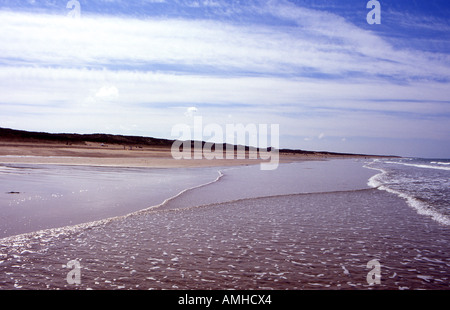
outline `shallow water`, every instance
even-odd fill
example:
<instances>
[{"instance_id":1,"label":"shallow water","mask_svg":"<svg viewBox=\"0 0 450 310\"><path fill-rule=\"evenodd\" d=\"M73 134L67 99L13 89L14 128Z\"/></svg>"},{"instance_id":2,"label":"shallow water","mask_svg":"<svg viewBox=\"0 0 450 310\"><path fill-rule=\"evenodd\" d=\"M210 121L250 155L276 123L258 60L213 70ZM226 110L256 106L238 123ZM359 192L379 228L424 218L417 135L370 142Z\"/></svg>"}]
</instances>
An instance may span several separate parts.
<instances>
[{"instance_id":1,"label":"shallow water","mask_svg":"<svg viewBox=\"0 0 450 310\"><path fill-rule=\"evenodd\" d=\"M369 288L366 278L369 271L366 264L374 258L381 263L381 284L370 288L407 289L448 289L450 261L448 257L450 236L447 229L432 222L425 222L403 202L393 195L373 189L359 191L292 195L245 200L179 210L155 211L119 220L78 232L49 239L39 237L41 244L27 242L28 248L0 264L2 271L1 282L3 287L36 288L75 288L66 282L67 268L61 267L74 258L81 263L81 284L75 287L81 289L310 289L321 288L334 289Z\"/></svg>"},{"instance_id":2,"label":"shallow water","mask_svg":"<svg viewBox=\"0 0 450 310\"><path fill-rule=\"evenodd\" d=\"M370 184L379 188L393 193L406 200L408 204L420 214L428 216L440 223L445 225L450 226L450 160L446 159L399 158L401 159L378 159L366 166L383 172L370 179Z\"/></svg>"},{"instance_id":3,"label":"shallow water","mask_svg":"<svg viewBox=\"0 0 450 310\"><path fill-rule=\"evenodd\" d=\"M3 239L0 251L0 288L46 289L288 289L448 289L450 272L449 246L450 236L448 227L419 214L397 195L368 187L367 180L376 172L362 167L364 163L352 161L326 161L285 165L277 172L263 174L253 167L235 168L223 171L223 176L209 185L192 189L166 202L163 207L89 225L58 229ZM69 284L66 277L70 269L65 267L69 260L76 260L80 263L81 283L77 285ZM366 279L371 270L366 264L375 258L381 264L381 283L370 286Z\"/></svg>"},{"instance_id":4,"label":"shallow water","mask_svg":"<svg viewBox=\"0 0 450 310\"><path fill-rule=\"evenodd\" d=\"M9 164L0 166L0 238L39 230L83 223L111 217L125 215L161 203L166 199L177 194L184 189L204 184L215 180L218 175L217 169L176 169L94 167L50 165Z\"/></svg>"}]
</instances>

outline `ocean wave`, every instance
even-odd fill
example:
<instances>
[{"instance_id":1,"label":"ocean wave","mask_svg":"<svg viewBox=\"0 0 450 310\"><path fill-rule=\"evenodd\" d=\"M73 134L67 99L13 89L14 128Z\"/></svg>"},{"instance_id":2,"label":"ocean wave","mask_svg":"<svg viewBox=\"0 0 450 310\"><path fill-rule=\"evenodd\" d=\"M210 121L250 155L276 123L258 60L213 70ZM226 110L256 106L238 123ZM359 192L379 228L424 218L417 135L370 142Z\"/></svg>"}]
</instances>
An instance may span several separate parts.
<instances>
[{"instance_id":1,"label":"ocean wave","mask_svg":"<svg viewBox=\"0 0 450 310\"><path fill-rule=\"evenodd\" d=\"M376 174L370 178L369 179L367 183L368 186L372 188L377 188L381 186L383 184L381 180L382 180L382 178L387 172L386 170L379 168L372 167L369 165L362 166L368 169L379 171L381 173Z\"/></svg>"},{"instance_id":2,"label":"ocean wave","mask_svg":"<svg viewBox=\"0 0 450 310\"><path fill-rule=\"evenodd\" d=\"M424 202L405 193L392 189L387 186L381 185L383 186L377 187L381 190L384 190L391 193L395 194L400 197L406 200L407 203L416 210L418 214L428 216L434 220L446 226L450 226L450 219L449 217L438 212L433 209L433 207Z\"/></svg>"},{"instance_id":3,"label":"ocean wave","mask_svg":"<svg viewBox=\"0 0 450 310\"><path fill-rule=\"evenodd\" d=\"M226 204L231 204L244 202L249 201L256 201L266 199L274 199L288 197L306 196L330 194L355 193L369 191L373 190L373 188L361 188L363 189L342 190L330 191L316 192L294 193L286 194L268 195L262 196L233 199L225 201L215 202L206 203L201 205L196 205L183 207L173 208L167 209L171 211L192 210L202 208L206 208Z\"/></svg>"},{"instance_id":4,"label":"ocean wave","mask_svg":"<svg viewBox=\"0 0 450 310\"><path fill-rule=\"evenodd\" d=\"M431 165L423 164L414 164L398 162L386 161L385 163L393 164L397 164L407 166L411 166L419 168L436 169L441 170L445 170L450 171L450 167L435 166ZM448 163L443 163L446 164Z\"/></svg>"},{"instance_id":5,"label":"ocean wave","mask_svg":"<svg viewBox=\"0 0 450 310\"><path fill-rule=\"evenodd\" d=\"M368 181L368 186L394 194L403 199L406 200L407 204L414 209L415 209L418 214L428 216L437 222L450 227L450 218L447 216L438 212L431 206L425 202L418 199L404 192L391 188L384 180L388 172L384 169L372 167L368 165L365 165L366 168L380 171L381 172L371 177ZM394 162L384 162L387 163L399 164L400 163ZM418 166L411 164L403 164L409 166Z\"/></svg>"},{"instance_id":6,"label":"ocean wave","mask_svg":"<svg viewBox=\"0 0 450 310\"><path fill-rule=\"evenodd\" d=\"M157 205L141 210L134 212L129 215L136 215L148 212L158 208L161 208L166 205L171 201L177 198L187 192L190 191L207 186L214 183L218 182L224 175L223 171L222 170L218 170L218 176L215 180L200 185L185 189L173 196L168 198L161 203Z\"/></svg>"},{"instance_id":7,"label":"ocean wave","mask_svg":"<svg viewBox=\"0 0 450 310\"><path fill-rule=\"evenodd\" d=\"M433 163L431 164L446 165L450 165L450 162L444 162L434 161L430 163Z\"/></svg>"}]
</instances>

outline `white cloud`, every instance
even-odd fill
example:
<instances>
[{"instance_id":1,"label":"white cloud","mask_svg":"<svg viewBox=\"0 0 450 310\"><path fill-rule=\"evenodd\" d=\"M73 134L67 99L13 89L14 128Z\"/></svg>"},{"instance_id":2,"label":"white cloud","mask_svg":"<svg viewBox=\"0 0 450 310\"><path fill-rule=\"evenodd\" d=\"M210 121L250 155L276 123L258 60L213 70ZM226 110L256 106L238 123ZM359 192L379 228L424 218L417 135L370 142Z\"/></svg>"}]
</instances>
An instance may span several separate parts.
<instances>
[{"instance_id":1,"label":"white cloud","mask_svg":"<svg viewBox=\"0 0 450 310\"><path fill-rule=\"evenodd\" d=\"M336 15L301 8L276 5L266 7L266 13L299 23L302 29L296 27L284 28L251 25L247 26L239 26L219 21L167 19L144 20L113 17L84 17L82 21L72 20L59 16L4 12L0 12L0 42L9 42L0 46L0 54L6 58L25 58L36 63L69 66L97 65L104 66L120 63L125 60L131 65L136 63L211 66L218 68L271 73L281 72L303 74L305 69L328 74L345 74L349 72L359 72L366 75L382 74L403 77L416 76L430 78L449 77L448 55L435 55L419 52L394 50L387 42L376 36L352 25Z\"/></svg>"},{"instance_id":2,"label":"white cloud","mask_svg":"<svg viewBox=\"0 0 450 310\"><path fill-rule=\"evenodd\" d=\"M108 100L115 99L119 97L119 92L117 88L113 86L104 86L100 88L95 95L96 98L103 100Z\"/></svg>"}]
</instances>

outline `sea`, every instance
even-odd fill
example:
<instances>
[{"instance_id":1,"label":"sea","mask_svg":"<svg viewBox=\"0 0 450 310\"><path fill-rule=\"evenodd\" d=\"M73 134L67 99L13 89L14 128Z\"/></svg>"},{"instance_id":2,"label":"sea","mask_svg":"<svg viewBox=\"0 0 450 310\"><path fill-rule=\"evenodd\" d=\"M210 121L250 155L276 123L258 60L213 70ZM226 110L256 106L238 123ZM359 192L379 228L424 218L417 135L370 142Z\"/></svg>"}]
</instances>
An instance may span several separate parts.
<instances>
[{"instance_id":1,"label":"sea","mask_svg":"<svg viewBox=\"0 0 450 310\"><path fill-rule=\"evenodd\" d=\"M0 289L37 290L214 290L220 289L257 290L375 290L379 289L412 290L418 289L445 290L450 289L450 192L449 187L450 159L393 158L361 158L312 160L282 164L274 171L261 171L258 165L223 167L162 169L20 164L0 164Z\"/></svg>"},{"instance_id":2,"label":"sea","mask_svg":"<svg viewBox=\"0 0 450 310\"><path fill-rule=\"evenodd\" d=\"M450 159L445 159L402 158L394 160L376 160L366 167L381 171L381 173L376 175L369 180L369 185L393 193L406 200L408 204L420 214L426 215L431 217L438 222L446 226L450 226Z\"/></svg>"}]
</instances>

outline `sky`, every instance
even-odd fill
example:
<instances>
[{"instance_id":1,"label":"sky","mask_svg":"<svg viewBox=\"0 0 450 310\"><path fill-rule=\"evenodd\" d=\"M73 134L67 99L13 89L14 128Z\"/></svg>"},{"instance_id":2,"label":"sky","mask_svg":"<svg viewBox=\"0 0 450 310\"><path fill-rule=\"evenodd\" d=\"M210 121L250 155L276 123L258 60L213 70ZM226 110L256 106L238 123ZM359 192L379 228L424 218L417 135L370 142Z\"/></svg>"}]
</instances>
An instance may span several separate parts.
<instances>
[{"instance_id":1,"label":"sky","mask_svg":"<svg viewBox=\"0 0 450 310\"><path fill-rule=\"evenodd\" d=\"M14 1L0 0L0 127L58 133L102 133L146 136L173 139L172 130L177 124L193 125L194 116L201 116L204 124L218 124L225 129L227 124L279 124L279 144L281 148L368 154L378 154L450 159L450 2L446 0L380 0L380 23L368 23L367 16L372 17L374 6L369 6L366 0L255 0L244 1L202 0L78 0L79 6L72 5L77 1L57 0L30 0Z\"/></svg>"}]
</instances>

